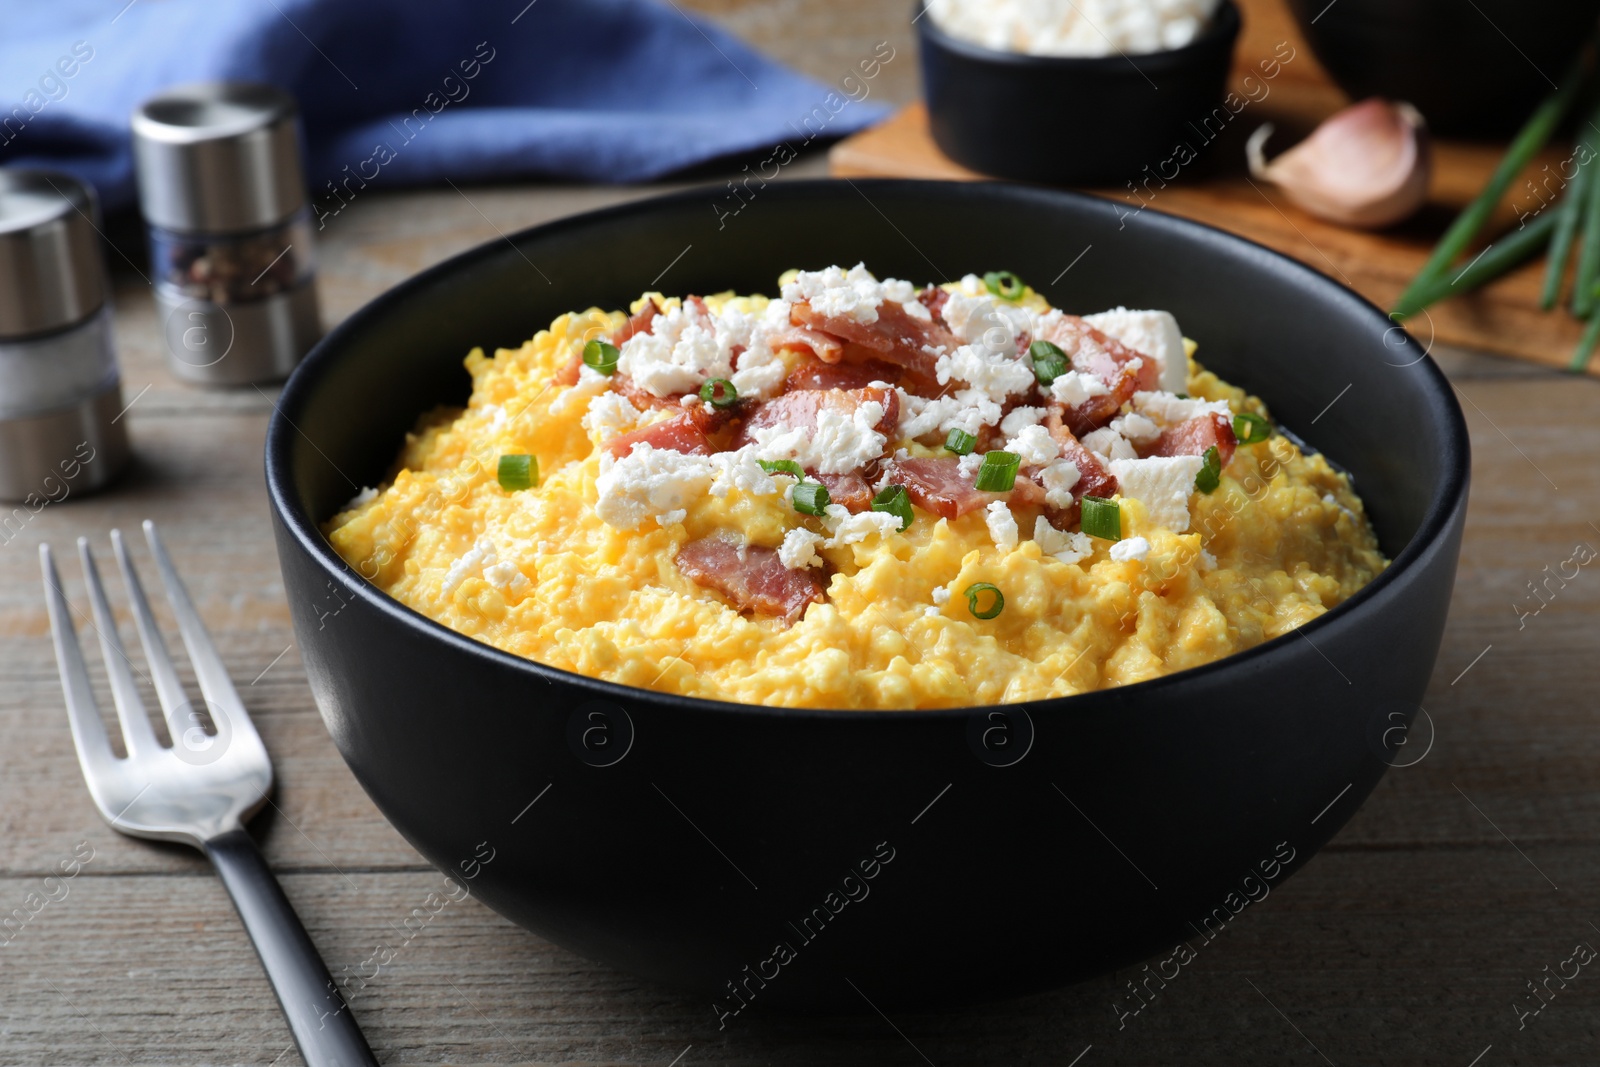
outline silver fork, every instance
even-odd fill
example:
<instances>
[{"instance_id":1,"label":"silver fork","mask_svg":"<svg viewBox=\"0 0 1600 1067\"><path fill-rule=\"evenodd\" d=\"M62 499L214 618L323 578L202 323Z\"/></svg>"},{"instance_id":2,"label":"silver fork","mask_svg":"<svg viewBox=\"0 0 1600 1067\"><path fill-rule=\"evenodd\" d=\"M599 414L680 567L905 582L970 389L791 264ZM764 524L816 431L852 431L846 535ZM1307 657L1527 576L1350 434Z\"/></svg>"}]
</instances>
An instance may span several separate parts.
<instances>
[{"instance_id":1,"label":"silver fork","mask_svg":"<svg viewBox=\"0 0 1600 1067\"><path fill-rule=\"evenodd\" d=\"M142 525L204 697L204 711L187 699L118 530L110 535L155 689L174 743L170 748L159 743L148 718L86 538L77 541L101 649L128 756L119 759L111 749L49 546L41 543L40 554L55 650L78 759L93 800L112 828L129 835L185 843L203 851L214 865L249 933L307 1067L377 1063L314 945L242 823L262 807L272 786L271 761L151 521Z\"/></svg>"}]
</instances>

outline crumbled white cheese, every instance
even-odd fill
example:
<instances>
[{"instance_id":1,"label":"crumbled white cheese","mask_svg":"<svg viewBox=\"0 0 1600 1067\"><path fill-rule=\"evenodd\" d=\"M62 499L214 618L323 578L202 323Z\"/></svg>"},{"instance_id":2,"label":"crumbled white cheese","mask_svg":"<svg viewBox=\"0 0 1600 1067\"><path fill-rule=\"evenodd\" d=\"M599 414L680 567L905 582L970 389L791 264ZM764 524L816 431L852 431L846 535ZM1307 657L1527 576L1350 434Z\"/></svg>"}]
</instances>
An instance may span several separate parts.
<instances>
[{"instance_id":1,"label":"crumbled white cheese","mask_svg":"<svg viewBox=\"0 0 1600 1067\"><path fill-rule=\"evenodd\" d=\"M1077 370L1070 370L1052 380L1050 387L1051 396L1068 407L1077 408L1087 403L1091 398L1107 395L1110 391L1106 384L1098 377Z\"/></svg>"},{"instance_id":2,"label":"crumbled white cheese","mask_svg":"<svg viewBox=\"0 0 1600 1067\"><path fill-rule=\"evenodd\" d=\"M970 480L974 480L985 459L985 453L975 451L961 456L958 461L958 468L963 475Z\"/></svg>"},{"instance_id":3,"label":"crumbled white cheese","mask_svg":"<svg viewBox=\"0 0 1600 1067\"><path fill-rule=\"evenodd\" d=\"M629 375L637 386L659 397L697 390L707 378L731 376L731 346L738 341L732 330L720 329L717 317L704 317L691 304L677 304L652 319L650 332L636 334L620 346L617 370Z\"/></svg>"},{"instance_id":4,"label":"crumbled white cheese","mask_svg":"<svg viewBox=\"0 0 1600 1067\"><path fill-rule=\"evenodd\" d=\"M1182 333L1170 312L1155 310L1132 310L1120 307L1084 317L1086 322L1130 348L1155 360L1160 368L1160 387L1170 393L1185 393L1187 386L1187 359Z\"/></svg>"},{"instance_id":5,"label":"crumbled white cheese","mask_svg":"<svg viewBox=\"0 0 1600 1067\"><path fill-rule=\"evenodd\" d=\"M1180 48L1190 43L1211 21L1221 0L929 0L928 9L940 28L956 37L995 50L1058 56L1096 56L1149 53Z\"/></svg>"},{"instance_id":6,"label":"crumbled white cheese","mask_svg":"<svg viewBox=\"0 0 1600 1067\"><path fill-rule=\"evenodd\" d=\"M886 512L864 511L853 515L841 505L831 504L826 507L823 522L832 535L823 545L828 548L836 548L863 541L875 534L885 537L900 530L900 517Z\"/></svg>"},{"instance_id":7,"label":"crumbled white cheese","mask_svg":"<svg viewBox=\"0 0 1600 1067\"><path fill-rule=\"evenodd\" d=\"M1147 558L1151 547L1149 541L1140 535L1115 542L1109 550L1109 558L1117 562L1142 561Z\"/></svg>"},{"instance_id":8,"label":"crumbled white cheese","mask_svg":"<svg viewBox=\"0 0 1600 1067\"><path fill-rule=\"evenodd\" d=\"M962 292L950 293L942 312L946 324L957 337L994 355L1008 355L1015 361L1019 361L1016 342L1020 335L1031 330L1033 323L1028 311L1013 304L999 302L986 291L978 295L968 295Z\"/></svg>"},{"instance_id":9,"label":"crumbled white cheese","mask_svg":"<svg viewBox=\"0 0 1600 1067\"><path fill-rule=\"evenodd\" d=\"M514 562L507 560L485 566L483 570L483 578L497 589L514 593L522 591L529 583L526 577Z\"/></svg>"},{"instance_id":10,"label":"crumbled white cheese","mask_svg":"<svg viewBox=\"0 0 1600 1067\"><path fill-rule=\"evenodd\" d=\"M486 559L493 560L496 554L492 541L486 538L480 538L471 548L450 565L441 586L441 592L447 597L452 594L467 577L480 573Z\"/></svg>"},{"instance_id":11,"label":"crumbled white cheese","mask_svg":"<svg viewBox=\"0 0 1600 1067\"><path fill-rule=\"evenodd\" d=\"M1112 420L1109 427L1134 444L1150 443L1158 439L1161 433L1161 427L1145 416L1137 413L1129 413Z\"/></svg>"},{"instance_id":12,"label":"crumbled white cheese","mask_svg":"<svg viewBox=\"0 0 1600 1067\"><path fill-rule=\"evenodd\" d=\"M899 433L903 438L918 439L935 432L946 435L954 428L976 436L984 429L1001 421L1003 410L1000 404L976 389L963 389L946 396L924 398L900 390L901 410Z\"/></svg>"},{"instance_id":13,"label":"crumbled white cheese","mask_svg":"<svg viewBox=\"0 0 1600 1067\"><path fill-rule=\"evenodd\" d=\"M935 365L936 379L941 386L953 381L965 382L971 390L997 405L1036 387L1037 377L1032 367L1017 357L1014 346L1008 342L994 348L979 344L965 344L939 357ZM998 416L988 422L998 421Z\"/></svg>"},{"instance_id":14,"label":"crumbled white cheese","mask_svg":"<svg viewBox=\"0 0 1600 1067\"><path fill-rule=\"evenodd\" d=\"M1199 556L1199 566L1202 572L1214 570L1218 568L1218 562L1214 554L1208 550L1202 549Z\"/></svg>"},{"instance_id":15,"label":"crumbled white cheese","mask_svg":"<svg viewBox=\"0 0 1600 1067\"><path fill-rule=\"evenodd\" d=\"M787 368L781 359L769 348L764 345L748 349L737 358L738 366L729 379L739 397L745 399L765 399L779 392L787 375Z\"/></svg>"},{"instance_id":16,"label":"crumbled white cheese","mask_svg":"<svg viewBox=\"0 0 1600 1067\"><path fill-rule=\"evenodd\" d=\"M1083 445L1099 455L1111 460L1124 459L1137 459L1137 453L1129 442L1115 430L1108 427L1103 427L1084 436L1081 441Z\"/></svg>"},{"instance_id":17,"label":"crumbled white cheese","mask_svg":"<svg viewBox=\"0 0 1600 1067\"><path fill-rule=\"evenodd\" d=\"M935 605L942 606L949 602L951 594L948 586L938 586L932 590L932 600Z\"/></svg>"},{"instance_id":18,"label":"crumbled white cheese","mask_svg":"<svg viewBox=\"0 0 1600 1067\"><path fill-rule=\"evenodd\" d=\"M795 527L787 532L779 548L779 559L787 569L802 570L808 567L822 567L825 562L816 552L816 548L823 543L823 536L802 527Z\"/></svg>"},{"instance_id":19,"label":"crumbled white cheese","mask_svg":"<svg viewBox=\"0 0 1600 1067\"><path fill-rule=\"evenodd\" d=\"M1070 506L1073 500L1072 490L1080 480L1081 473L1076 465L1069 460L1058 459L1044 467L1039 476L1042 484L1046 491L1046 502L1050 507L1064 508Z\"/></svg>"},{"instance_id":20,"label":"crumbled white cheese","mask_svg":"<svg viewBox=\"0 0 1600 1067\"><path fill-rule=\"evenodd\" d=\"M362 507L376 498L378 494L377 488L365 487L342 506L341 511L347 511Z\"/></svg>"},{"instance_id":21,"label":"crumbled white cheese","mask_svg":"<svg viewBox=\"0 0 1600 1067\"><path fill-rule=\"evenodd\" d=\"M855 406L849 413L827 408L818 411L815 429L810 431L802 427L771 426L757 428L755 448L760 458L771 460L793 459L806 469L829 474L841 474L859 469L882 455L887 443L886 436L874 429L886 413L883 404L877 401L866 401Z\"/></svg>"},{"instance_id":22,"label":"crumbled white cheese","mask_svg":"<svg viewBox=\"0 0 1600 1067\"><path fill-rule=\"evenodd\" d=\"M1142 459L1112 459L1109 472L1118 480L1121 496L1140 500L1153 523L1177 533L1187 531L1190 522L1189 501L1194 488L1195 478L1204 463L1203 456L1182 455L1170 457L1153 457Z\"/></svg>"},{"instance_id":23,"label":"crumbled white cheese","mask_svg":"<svg viewBox=\"0 0 1600 1067\"><path fill-rule=\"evenodd\" d=\"M736 450L714 454L706 457L715 475L709 490L712 495L723 499L732 488L749 495L770 495L780 491L772 475L759 465L755 449L747 446Z\"/></svg>"},{"instance_id":24,"label":"crumbled white cheese","mask_svg":"<svg viewBox=\"0 0 1600 1067\"><path fill-rule=\"evenodd\" d=\"M615 392L608 391L595 396L590 402L581 423L598 444L636 428L642 414L625 396Z\"/></svg>"},{"instance_id":25,"label":"crumbled white cheese","mask_svg":"<svg viewBox=\"0 0 1600 1067\"><path fill-rule=\"evenodd\" d=\"M441 586L441 592L448 598L468 577L481 576L497 589L519 592L530 583L513 561L499 561L497 549L491 539L484 537L478 539L472 547L449 566Z\"/></svg>"},{"instance_id":26,"label":"crumbled white cheese","mask_svg":"<svg viewBox=\"0 0 1600 1067\"><path fill-rule=\"evenodd\" d=\"M1004 501L997 500L990 503L987 508L986 522L994 544L1003 551L1008 551L1016 547L1019 537L1019 528L1011 511Z\"/></svg>"},{"instance_id":27,"label":"crumbled white cheese","mask_svg":"<svg viewBox=\"0 0 1600 1067\"><path fill-rule=\"evenodd\" d=\"M1131 402L1134 411L1164 426L1172 426L1209 413L1231 418L1231 410L1227 401L1210 401L1189 397L1179 397L1170 392L1158 391L1141 391L1135 393Z\"/></svg>"},{"instance_id":28,"label":"crumbled white cheese","mask_svg":"<svg viewBox=\"0 0 1600 1067\"><path fill-rule=\"evenodd\" d=\"M1017 435L1027 427L1039 425L1047 413L1046 408L1033 406L1022 406L1014 409L1004 417L1000 424L1001 431L1008 437L1013 437Z\"/></svg>"},{"instance_id":29,"label":"crumbled white cheese","mask_svg":"<svg viewBox=\"0 0 1600 1067\"><path fill-rule=\"evenodd\" d=\"M1050 463L1059 457L1060 451L1058 442L1044 426L1032 425L1025 427L1005 444L1005 450L1019 455L1021 466L1042 466Z\"/></svg>"},{"instance_id":30,"label":"crumbled white cheese","mask_svg":"<svg viewBox=\"0 0 1600 1067\"><path fill-rule=\"evenodd\" d=\"M790 302L806 301L821 316L847 318L862 325L878 321L878 308L886 299L902 303L910 314L915 315L910 305L915 304L927 319L927 311L916 300L916 289L906 282L890 278L880 282L861 263L847 271L835 266L812 272L800 271L783 289L783 298Z\"/></svg>"},{"instance_id":31,"label":"crumbled white cheese","mask_svg":"<svg viewBox=\"0 0 1600 1067\"><path fill-rule=\"evenodd\" d=\"M1092 555L1094 551L1094 542L1090 535L1079 532L1066 532L1053 527L1043 515L1036 518L1032 537L1042 553L1068 564L1076 563Z\"/></svg>"},{"instance_id":32,"label":"crumbled white cheese","mask_svg":"<svg viewBox=\"0 0 1600 1067\"><path fill-rule=\"evenodd\" d=\"M637 529L653 518L663 527L685 520L687 506L709 489L716 473L709 457L689 455L640 443L625 457L612 461L607 457L601 458L602 471L596 481L597 499L594 511L601 520L618 529Z\"/></svg>"},{"instance_id":33,"label":"crumbled white cheese","mask_svg":"<svg viewBox=\"0 0 1600 1067\"><path fill-rule=\"evenodd\" d=\"M551 402L549 412L554 415L562 414L570 403L584 402L604 391L609 387L611 378L584 364L580 369L577 383L562 390Z\"/></svg>"}]
</instances>

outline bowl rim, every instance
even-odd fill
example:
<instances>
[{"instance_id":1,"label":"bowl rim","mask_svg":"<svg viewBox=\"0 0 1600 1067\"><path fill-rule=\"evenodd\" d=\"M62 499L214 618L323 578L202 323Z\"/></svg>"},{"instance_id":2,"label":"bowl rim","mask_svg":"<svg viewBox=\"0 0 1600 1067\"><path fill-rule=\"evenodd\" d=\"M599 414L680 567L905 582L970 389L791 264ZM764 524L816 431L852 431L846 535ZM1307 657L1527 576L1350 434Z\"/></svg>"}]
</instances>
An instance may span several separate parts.
<instances>
[{"instance_id":1,"label":"bowl rim","mask_svg":"<svg viewBox=\"0 0 1600 1067\"><path fill-rule=\"evenodd\" d=\"M938 25L929 12L927 0L913 0L913 23L923 41L971 61L1057 71L1080 71L1085 73L1126 75L1130 70L1144 76L1139 63L1147 63L1166 69L1202 60L1220 44L1227 44L1229 53L1242 27L1242 17L1234 0L1222 0L1208 25L1188 43L1177 48L1140 53L1114 52L1098 56L1074 56L1044 55L995 49L954 36Z\"/></svg>"},{"instance_id":2,"label":"bowl rim","mask_svg":"<svg viewBox=\"0 0 1600 1067\"><path fill-rule=\"evenodd\" d=\"M1363 295L1299 261L1253 241L1206 224L1153 209L1140 213L1133 224L1165 228L1205 243L1233 245L1323 291L1329 299L1350 306L1388 333L1400 328L1400 350L1409 352L1423 375L1422 386L1444 422L1446 476L1435 487L1431 501L1411 539L1382 572L1345 601L1282 635L1211 662L1136 683L1029 701L948 708L893 710L771 706L693 697L602 680L519 656L461 634L378 589L337 553L295 491L290 457L299 429L296 419L323 368L335 363L344 340L433 282L501 254L505 243L516 249L520 241L688 203L700 204L713 185L697 186L562 217L480 243L421 271L387 289L349 315L318 342L287 379L269 417L264 448L265 480L273 516L326 577L387 618L470 658L547 683L575 685L602 700L651 702L684 712L719 715L768 715L782 718L928 721L964 718L998 710L1025 714L1031 709L1091 711L1094 706L1153 694L1227 671L1242 671L1291 647L1295 637L1310 638L1368 604L1430 553L1465 502L1470 476L1470 437L1452 386L1427 349ZM1020 208L1031 202L1071 202L1077 211L1113 216L1117 209L1114 201L1079 192L1004 182L935 181L897 178L844 180L821 178L774 182L769 190L777 200L823 198L848 190L863 195L863 188L887 193L944 191L959 194L977 187L1012 198Z\"/></svg>"}]
</instances>

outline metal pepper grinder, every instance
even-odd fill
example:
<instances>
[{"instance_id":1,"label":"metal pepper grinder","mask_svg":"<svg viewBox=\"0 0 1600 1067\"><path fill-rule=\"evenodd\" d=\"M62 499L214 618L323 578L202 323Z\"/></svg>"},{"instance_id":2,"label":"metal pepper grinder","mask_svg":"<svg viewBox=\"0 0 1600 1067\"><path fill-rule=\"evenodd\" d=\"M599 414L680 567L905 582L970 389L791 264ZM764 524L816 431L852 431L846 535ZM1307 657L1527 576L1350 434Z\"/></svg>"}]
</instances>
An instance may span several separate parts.
<instances>
[{"instance_id":1,"label":"metal pepper grinder","mask_svg":"<svg viewBox=\"0 0 1600 1067\"><path fill-rule=\"evenodd\" d=\"M131 120L141 210L148 227L152 281L171 371L182 380L202 385L236 385L284 379L320 336L314 253L302 168L297 107L290 96L270 86L240 83L211 83L172 88L140 105Z\"/></svg>"},{"instance_id":2,"label":"metal pepper grinder","mask_svg":"<svg viewBox=\"0 0 1600 1067\"><path fill-rule=\"evenodd\" d=\"M108 286L97 228L98 206L93 190L67 174L45 170L0 167L0 499L24 504L0 516L0 544L11 540L44 506L105 485L118 473L128 458L120 379L113 343Z\"/></svg>"}]
</instances>

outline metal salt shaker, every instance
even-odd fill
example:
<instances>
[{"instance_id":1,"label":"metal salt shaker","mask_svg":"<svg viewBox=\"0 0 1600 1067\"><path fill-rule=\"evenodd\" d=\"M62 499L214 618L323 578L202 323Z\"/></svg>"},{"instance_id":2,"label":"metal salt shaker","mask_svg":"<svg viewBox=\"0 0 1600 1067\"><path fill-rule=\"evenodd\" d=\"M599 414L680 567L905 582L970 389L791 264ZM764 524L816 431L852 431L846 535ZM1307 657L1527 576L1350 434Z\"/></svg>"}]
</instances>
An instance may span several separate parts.
<instances>
[{"instance_id":1,"label":"metal salt shaker","mask_svg":"<svg viewBox=\"0 0 1600 1067\"><path fill-rule=\"evenodd\" d=\"M284 379L320 335L313 246L302 168L297 107L290 96L270 86L239 83L210 83L172 88L140 105L131 120L141 211L148 225L152 281L172 372L185 381L208 385L236 385Z\"/></svg>"},{"instance_id":2,"label":"metal salt shaker","mask_svg":"<svg viewBox=\"0 0 1600 1067\"><path fill-rule=\"evenodd\" d=\"M98 202L92 190L67 174L45 170L0 167L0 499L24 504L0 515L0 543L12 539L40 509L74 494L97 489L115 477L128 458L120 379L113 342L108 286L98 233Z\"/></svg>"}]
</instances>

